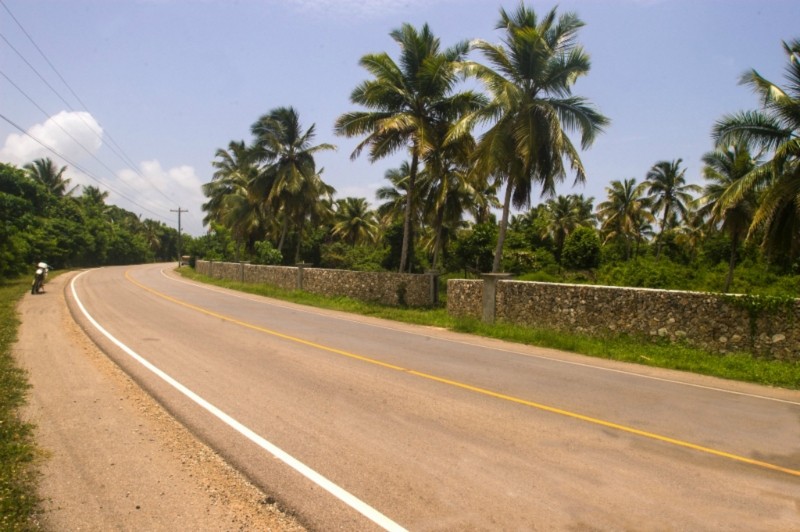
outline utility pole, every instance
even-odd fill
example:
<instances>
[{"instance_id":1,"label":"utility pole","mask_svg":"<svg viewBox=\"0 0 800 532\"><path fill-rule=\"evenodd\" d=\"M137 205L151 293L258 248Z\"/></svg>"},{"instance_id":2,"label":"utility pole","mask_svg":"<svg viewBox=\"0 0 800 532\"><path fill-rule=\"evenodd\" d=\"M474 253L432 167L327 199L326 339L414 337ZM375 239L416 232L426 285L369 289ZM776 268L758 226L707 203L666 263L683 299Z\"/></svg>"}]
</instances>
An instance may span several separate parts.
<instances>
[{"instance_id":1,"label":"utility pole","mask_svg":"<svg viewBox=\"0 0 800 532\"><path fill-rule=\"evenodd\" d=\"M184 210L180 207L176 210L170 210L170 212L178 212L178 267L182 266L181 265L182 260L181 249L181 214L188 212L188 210Z\"/></svg>"}]
</instances>

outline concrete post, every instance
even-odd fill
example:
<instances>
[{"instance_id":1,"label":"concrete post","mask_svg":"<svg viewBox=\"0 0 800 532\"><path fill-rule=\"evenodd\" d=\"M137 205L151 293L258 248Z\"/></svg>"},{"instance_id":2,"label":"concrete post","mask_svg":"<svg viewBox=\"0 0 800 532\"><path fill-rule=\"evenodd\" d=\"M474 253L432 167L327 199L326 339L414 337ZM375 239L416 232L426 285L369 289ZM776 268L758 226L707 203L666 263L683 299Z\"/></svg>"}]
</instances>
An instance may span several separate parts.
<instances>
[{"instance_id":1,"label":"concrete post","mask_svg":"<svg viewBox=\"0 0 800 532\"><path fill-rule=\"evenodd\" d=\"M495 320L496 312L496 287L497 281L510 278L513 275L506 273L490 273L486 274L481 274L483 281L482 302L483 312L483 322L493 324Z\"/></svg>"},{"instance_id":2,"label":"concrete post","mask_svg":"<svg viewBox=\"0 0 800 532\"><path fill-rule=\"evenodd\" d=\"M439 270L430 270L426 272L430 279L430 300L432 306L437 306L439 299L438 295L439 291L438 288L438 284Z\"/></svg>"},{"instance_id":3,"label":"concrete post","mask_svg":"<svg viewBox=\"0 0 800 532\"><path fill-rule=\"evenodd\" d=\"M297 273L297 277L296 286L297 290L303 290L304 282L304 269L313 265L310 263L296 263Z\"/></svg>"}]
</instances>

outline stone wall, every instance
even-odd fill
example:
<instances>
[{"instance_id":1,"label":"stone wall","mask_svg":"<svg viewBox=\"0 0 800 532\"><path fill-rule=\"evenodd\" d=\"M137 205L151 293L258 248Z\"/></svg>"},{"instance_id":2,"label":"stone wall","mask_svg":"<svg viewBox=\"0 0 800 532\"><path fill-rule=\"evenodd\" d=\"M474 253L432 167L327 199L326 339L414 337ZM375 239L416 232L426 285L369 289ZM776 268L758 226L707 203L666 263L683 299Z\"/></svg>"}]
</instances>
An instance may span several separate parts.
<instances>
[{"instance_id":1,"label":"stone wall","mask_svg":"<svg viewBox=\"0 0 800 532\"><path fill-rule=\"evenodd\" d=\"M482 294L483 280L449 280L447 287L447 310L450 315L460 317L472 317L480 319L482 316Z\"/></svg>"},{"instance_id":2,"label":"stone wall","mask_svg":"<svg viewBox=\"0 0 800 532\"><path fill-rule=\"evenodd\" d=\"M301 289L308 292L328 296L342 296L389 305L405 305L413 307L433 306L435 299L436 277L429 274L403 274L383 272L362 272L302 267L271 266L196 260L195 268L197 272L211 277L253 283L265 283L285 289Z\"/></svg>"},{"instance_id":3,"label":"stone wall","mask_svg":"<svg viewBox=\"0 0 800 532\"><path fill-rule=\"evenodd\" d=\"M594 335L627 334L644 338L680 341L715 352L745 351L776 359L800 361L800 300L776 305L770 309L754 307L750 297L691 292L513 281L499 281L497 285L495 317L499 320L518 324ZM448 312L452 315L481 317L481 309L475 305L481 298L483 281L449 280L448 285Z\"/></svg>"}]
</instances>

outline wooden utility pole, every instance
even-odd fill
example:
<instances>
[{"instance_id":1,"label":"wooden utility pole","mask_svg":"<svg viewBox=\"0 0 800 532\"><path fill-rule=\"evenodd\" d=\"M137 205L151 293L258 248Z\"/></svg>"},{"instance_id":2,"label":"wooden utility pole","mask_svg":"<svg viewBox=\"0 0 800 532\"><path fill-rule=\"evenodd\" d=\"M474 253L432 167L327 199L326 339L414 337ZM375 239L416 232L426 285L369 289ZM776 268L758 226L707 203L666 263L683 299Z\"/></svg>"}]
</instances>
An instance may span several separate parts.
<instances>
[{"instance_id":1,"label":"wooden utility pole","mask_svg":"<svg viewBox=\"0 0 800 532\"><path fill-rule=\"evenodd\" d=\"M181 214L189 211L188 210L184 210L179 206L177 210L170 210L170 212L178 212L178 246L177 244L178 250L178 267L180 267L182 262L181 247Z\"/></svg>"}]
</instances>

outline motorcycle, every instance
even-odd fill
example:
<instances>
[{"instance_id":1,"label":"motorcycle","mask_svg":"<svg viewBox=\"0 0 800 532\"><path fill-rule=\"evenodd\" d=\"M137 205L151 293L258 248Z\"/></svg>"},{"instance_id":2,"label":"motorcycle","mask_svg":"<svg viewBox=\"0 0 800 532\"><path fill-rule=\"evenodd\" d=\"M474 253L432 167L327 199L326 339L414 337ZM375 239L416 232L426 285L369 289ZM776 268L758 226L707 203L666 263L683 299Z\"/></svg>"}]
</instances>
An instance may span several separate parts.
<instances>
[{"instance_id":1,"label":"motorcycle","mask_svg":"<svg viewBox=\"0 0 800 532\"><path fill-rule=\"evenodd\" d=\"M36 294L45 292L43 288L45 279L46 279L49 268L46 263L39 263L35 272L34 278L32 283L31 294Z\"/></svg>"}]
</instances>

